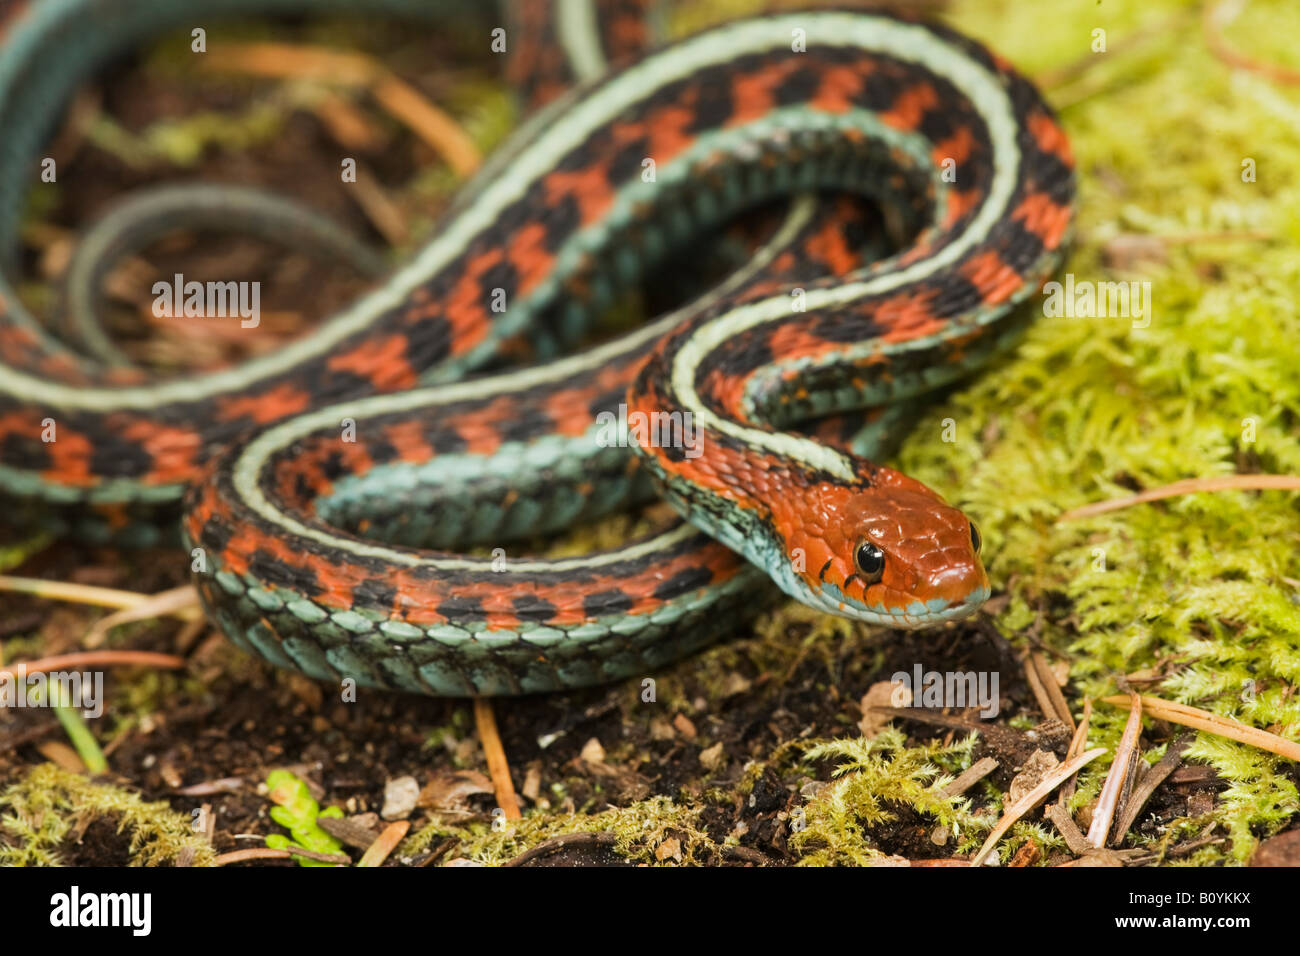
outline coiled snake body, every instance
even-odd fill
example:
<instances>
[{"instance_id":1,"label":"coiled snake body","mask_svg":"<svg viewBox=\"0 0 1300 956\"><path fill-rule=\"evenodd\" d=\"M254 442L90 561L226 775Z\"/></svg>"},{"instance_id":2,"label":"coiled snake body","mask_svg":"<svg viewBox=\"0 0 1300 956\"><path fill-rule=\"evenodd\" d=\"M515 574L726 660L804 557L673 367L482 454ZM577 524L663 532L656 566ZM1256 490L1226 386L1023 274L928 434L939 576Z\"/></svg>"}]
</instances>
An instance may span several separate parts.
<instances>
[{"instance_id":1,"label":"coiled snake body","mask_svg":"<svg viewBox=\"0 0 1300 956\"><path fill-rule=\"evenodd\" d=\"M182 528L204 606L231 639L282 666L327 679L440 695L513 694L573 687L640 673L696 649L760 606L771 582L808 605L875 623L913 627L969 615L989 594L974 526L924 485L862 457L909 400L950 383L1007 347L1023 327L1022 303L1057 266L1071 224L1074 183L1067 140L1032 85L979 45L945 28L859 11L801 11L727 23L644 55L569 92L526 123L465 192L422 250L373 291L292 345L232 369L158 382L136 369L87 361L49 337L0 283L0 491L75 531L86 513L134 528L147 510L185 498ZM0 59L0 245L11 249L32 160L55 112L79 77L144 36L195 21L195 5L147 0L50 0L11 14ZM731 278L686 307L609 345L516 370L467 379L525 341L541 360L568 348L610 298L688 242L752 206L794 196L778 229ZM648 493L647 478L689 521L610 551L556 559L511 556L505 544L611 513ZM589 72L605 45L587 3L527 6L519 22L540 21ZM890 256L870 262L845 242L852 214L812 192L868 198L903 242ZM213 13L352 6L421 15L429 4L220 1L204 5ZM866 408L883 410L855 444L810 420ZM622 423L670 423L669 442ZM58 441L41 441L45 421L58 422ZM463 553L475 546L500 549L494 558Z\"/></svg>"}]
</instances>

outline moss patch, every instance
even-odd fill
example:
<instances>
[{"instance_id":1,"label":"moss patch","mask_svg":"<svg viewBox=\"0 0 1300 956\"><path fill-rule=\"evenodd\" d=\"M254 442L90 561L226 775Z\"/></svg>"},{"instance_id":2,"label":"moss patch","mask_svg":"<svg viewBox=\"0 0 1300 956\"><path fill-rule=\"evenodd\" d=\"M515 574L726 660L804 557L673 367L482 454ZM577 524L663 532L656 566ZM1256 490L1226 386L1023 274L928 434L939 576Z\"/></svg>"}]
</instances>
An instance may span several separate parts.
<instances>
[{"instance_id":1,"label":"moss patch","mask_svg":"<svg viewBox=\"0 0 1300 956\"><path fill-rule=\"evenodd\" d=\"M1154 678L1144 691L1196 705L1294 739L1300 735L1300 518L1295 494L1279 492L1197 494L1077 522L1056 521L1069 508L1182 479L1245 472L1300 473L1300 265L1293 250L1300 235L1300 145L1293 119L1300 93L1224 67L1204 45L1197 8L1176 2L1142 4L1142 16L1086 1L1009 9L1004 3L976 2L960 6L955 21L1034 73L1092 56L1098 61L1047 94L1059 103L1078 159L1080 241L1064 269L1080 281L1149 281L1153 308L1148 327L1129 318L1039 318L1014 358L928 414L900 453L904 470L948 492L985 530L994 585L1012 596L997 625L1011 637L1028 633L1071 656L1071 688L1078 697L1113 694L1115 674L1145 672ZM1232 835L1232 855L1248 857L1257 834L1275 831L1300 809L1292 764L1202 734L1186 756L1210 763L1231 786L1215 813ZM1089 744L1114 747L1127 714L1101 706ZM1090 54L1091 30L1106 28L1113 53ZM1284 3L1260 3L1258 17L1296 17ZM958 421L958 443L937 442L942 418ZM1243 160L1255 160L1255 182L1243 181ZM1133 258L1133 235L1152 256ZM1095 779L1108 768L1100 761L1083 775Z\"/></svg>"},{"instance_id":2,"label":"moss patch","mask_svg":"<svg viewBox=\"0 0 1300 956\"><path fill-rule=\"evenodd\" d=\"M183 854L187 865L214 865L216 854L204 838L193 829L191 819L171 809L165 801L148 803L132 792L107 784L99 783L61 769L49 762L33 766L19 781L0 793L0 865L174 865ZM83 834L100 824L107 824L113 832L126 838L121 859L81 859L77 850ZM98 847L109 841L94 841Z\"/></svg>"}]
</instances>

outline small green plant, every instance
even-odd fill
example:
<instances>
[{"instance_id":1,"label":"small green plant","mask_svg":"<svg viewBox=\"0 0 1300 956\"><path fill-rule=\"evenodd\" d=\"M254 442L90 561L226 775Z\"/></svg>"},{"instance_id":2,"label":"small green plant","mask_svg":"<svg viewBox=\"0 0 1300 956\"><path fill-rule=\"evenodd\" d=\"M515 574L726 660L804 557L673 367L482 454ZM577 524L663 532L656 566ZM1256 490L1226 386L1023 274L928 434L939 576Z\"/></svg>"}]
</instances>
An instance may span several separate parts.
<instances>
[{"instance_id":1,"label":"small green plant","mask_svg":"<svg viewBox=\"0 0 1300 956\"><path fill-rule=\"evenodd\" d=\"M321 810L318 803L311 795L305 783L288 770L271 770L266 781L272 799L277 805L269 811L274 821L289 830L292 838L279 834L268 834L265 845L273 849L295 848L325 854L343 854L342 844L316 824L319 818L342 818L344 814L341 808L331 806ZM330 866L335 864L299 856L296 861L302 866Z\"/></svg>"}]
</instances>

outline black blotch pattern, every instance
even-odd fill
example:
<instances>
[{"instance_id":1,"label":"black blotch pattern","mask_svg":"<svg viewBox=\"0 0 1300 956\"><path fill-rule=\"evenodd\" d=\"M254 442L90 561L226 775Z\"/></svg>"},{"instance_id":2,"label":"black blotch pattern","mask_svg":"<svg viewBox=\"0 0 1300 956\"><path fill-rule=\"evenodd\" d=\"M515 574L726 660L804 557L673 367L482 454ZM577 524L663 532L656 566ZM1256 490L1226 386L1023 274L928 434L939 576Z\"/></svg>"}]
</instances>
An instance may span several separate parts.
<instances>
[{"instance_id":1,"label":"black blotch pattern","mask_svg":"<svg viewBox=\"0 0 1300 956\"><path fill-rule=\"evenodd\" d=\"M486 615L480 600L475 597L453 597L441 603L436 610L449 621L454 622L466 620L482 620Z\"/></svg>"},{"instance_id":2,"label":"black blotch pattern","mask_svg":"<svg viewBox=\"0 0 1300 956\"><path fill-rule=\"evenodd\" d=\"M1057 155L1040 151L1035 140L1031 143L1021 143L1027 154L1033 156L1033 167L1031 171L1031 181L1036 189L1045 193L1060 205L1072 205L1075 190L1074 173Z\"/></svg>"},{"instance_id":3,"label":"black blotch pattern","mask_svg":"<svg viewBox=\"0 0 1300 956\"><path fill-rule=\"evenodd\" d=\"M903 79L899 75L897 70L886 64L881 64L878 68L869 73L864 82L859 101L865 108L879 112L886 111L892 107L905 87Z\"/></svg>"},{"instance_id":4,"label":"black blotch pattern","mask_svg":"<svg viewBox=\"0 0 1300 956\"><path fill-rule=\"evenodd\" d=\"M383 436L382 430L375 429L373 435L368 434L366 441L366 450L372 460L378 464L389 463L399 458L397 448ZM367 432L372 430L367 428Z\"/></svg>"},{"instance_id":5,"label":"black blotch pattern","mask_svg":"<svg viewBox=\"0 0 1300 956\"><path fill-rule=\"evenodd\" d=\"M153 458L146 450L134 442L112 440L93 443L90 462L91 473L107 478L120 477L132 477L147 473L152 466Z\"/></svg>"},{"instance_id":6,"label":"black blotch pattern","mask_svg":"<svg viewBox=\"0 0 1300 956\"><path fill-rule=\"evenodd\" d=\"M941 315L950 315L969 311L979 306L983 298L977 287L973 283L954 272L949 272L943 276L937 292L930 303L931 312Z\"/></svg>"},{"instance_id":7,"label":"black blotch pattern","mask_svg":"<svg viewBox=\"0 0 1300 956\"><path fill-rule=\"evenodd\" d=\"M350 468L344 460L341 452L337 450L332 450L321 459L321 470L330 481L334 481L341 477L351 473Z\"/></svg>"},{"instance_id":8,"label":"black blotch pattern","mask_svg":"<svg viewBox=\"0 0 1300 956\"><path fill-rule=\"evenodd\" d=\"M938 143L946 140L953 135L959 125L965 125L966 119L954 115L954 111L949 107L940 107L927 110L922 116L919 126L919 132L933 143Z\"/></svg>"},{"instance_id":9,"label":"black blotch pattern","mask_svg":"<svg viewBox=\"0 0 1300 956\"><path fill-rule=\"evenodd\" d=\"M708 130L721 128L732 114L734 109L732 94L729 84L719 82L703 86L694 105L694 114L687 129L693 136Z\"/></svg>"},{"instance_id":10,"label":"black blotch pattern","mask_svg":"<svg viewBox=\"0 0 1300 956\"><path fill-rule=\"evenodd\" d=\"M513 605L516 615L522 620L527 620L541 623L553 619L556 613L556 606L549 601L536 595L522 595L513 599Z\"/></svg>"},{"instance_id":11,"label":"black blotch pattern","mask_svg":"<svg viewBox=\"0 0 1300 956\"><path fill-rule=\"evenodd\" d=\"M1009 220L999 225L999 231L1006 239L1003 255L1011 267L1022 273L1027 272L1035 262L1039 261L1046 251L1042 240L1035 234L1026 229L1021 221ZM1014 256L1006 254L1007 249L1014 250Z\"/></svg>"},{"instance_id":12,"label":"black blotch pattern","mask_svg":"<svg viewBox=\"0 0 1300 956\"><path fill-rule=\"evenodd\" d=\"M687 448L678 446L678 444L670 443L660 449L665 458L675 463L679 463L687 459Z\"/></svg>"},{"instance_id":13,"label":"black blotch pattern","mask_svg":"<svg viewBox=\"0 0 1300 956\"><path fill-rule=\"evenodd\" d=\"M650 156L648 138L640 137L625 144L612 155L606 170L606 180L612 186L616 187L639 176L643 160Z\"/></svg>"},{"instance_id":14,"label":"black blotch pattern","mask_svg":"<svg viewBox=\"0 0 1300 956\"><path fill-rule=\"evenodd\" d=\"M591 157L601 155L602 149L606 142L607 130L598 129L587 137L581 144L575 144L575 148L555 162L554 170L561 172L577 172L587 168L590 164Z\"/></svg>"},{"instance_id":15,"label":"black blotch pattern","mask_svg":"<svg viewBox=\"0 0 1300 956\"><path fill-rule=\"evenodd\" d=\"M879 335L882 330L872 317L874 311L869 304L854 313L848 314L840 312L818 313L811 318L810 330L814 335L827 341L850 344L870 340Z\"/></svg>"},{"instance_id":16,"label":"black blotch pattern","mask_svg":"<svg viewBox=\"0 0 1300 956\"><path fill-rule=\"evenodd\" d=\"M441 315L424 316L418 322L420 333L409 335L406 346L407 360L413 369L424 370L433 367L447 358L451 349L452 331L450 323L446 317ZM373 391L373 386L368 385L363 389L357 389L349 394L359 394ZM365 381L353 376L358 382Z\"/></svg>"},{"instance_id":17,"label":"black blotch pattern","mask_svg":"<svg viewBox=\"0 0 1300 956\"><path fill-rule=\"evenodd\" d=\"M294 476L293 485L294 483L295 504L302 506L313 500L316 494L306 474L302 472L298 472Z\"/></svg>"},{"instance_id":18,"label":"black blotch pattern","mask_svg":"<svg viewBox=\"0 0 1300 956\"><path fill-rule=\"evenodd\" d=\"M224 552L233 533L232 526L222 521L211 520L201 529L198 545L206 550L215 554L220 554Z\"/></svg>"},{"instance_id":19,"label":"black blotch pattern","mask_svg":"<svg viewBox=\"0 0 1300 956\"><path fill-rule=\"evenodd\" d=\"M319 595L323 590L314 573L308 569L287 565L275 556L259 549L253 553L248 562L249 572L256 578L273 586L280 586L303 593L309 598Z\"/></svg>"},{"instance_id":20,"label":"black blotch pattern","mask_svg":"<svg viewBox=\"0 0 1300 956\"><path fill-rule=\"evenodd\" d=\"M358 603L386 611L393 609L398 589L383 578L367 578L357 588L355 594Z\"/></svg>"},{"instance_id":21,"label":"black blotch pattern","mask_svg":"<svg viewBox=\"0 0 1300 956\"><path fill-rule=\"evenodd\" d=\"M623 591L616 589L611 589L587 595L584 599L584 613L589 617L598 617L623 613L629 610L633 606L634 600Z\"/></svg>"},{"instance_id":22,"label":"black blotch pattern","mask_svg":"<svg viewBox=\"0 0 1300 956\"><path fill-rule=\"evenodd\" d=\"M548 252L554 253L566 239L576 231L581 222L581 213L577 198L571 194L564 197L546 207L541 219L546 231L543 244Z\"/></svg>"},{"instance_id":23,"label":"black blotch pattern","mask_svg":"<svg viewBox=\"0 0 1300 956\"><path fill-rule=\"evenodd\" d=\"M513 302L518 286L518 272L512 264L502 260L487 269L478 277L483 297L482 307L490 313L495 300L497 288L503 290L506 304Z\"/></svg>"},{"instance_id":24,"label":"black blotch pattern","mask_svg":"<svg viewBox=\"0 0 1300 956\"><path fill-rule=\"evenodd\" d=\"M820 86L822 78L821 71L808 67L802 67L791 72L773 91L773 99L780 106L794 105L806 102L814 96Z\"/></svg>"},{"instance_id":25,"label":"black blotch pattern","mask_svg":"<svg viewBox=\"0 0 1300 956\"><path fill-rule=\"evenodd\" d=\"M654 592L654 598L666 601L685 593L707 586L712 580L714 575L712 570L706 567L693 567L678 572L657 587Z\"/></svg>"},{"instance_id":26,"label":"black blotch pattern","mask_svg":"<svg viewBox=\"0 0 1300 956\"><path fill-rule=\"evenodd\" d=\"M626 400L626 388L620 387L606 392L591 401L587 409L593 419L602 412L608 412L616 414L618 406Z\"/></svg>"},{"instance_id":27,"label":"black blotch pattern","mask_svg":"<svg viewBox=\"0 0 1300 956\"><path fill-rule=\"evenodd\" d=\"M52 461L49 448L45 443L22 435L10 434L0 441L0 461L12 466L33 470L44 470L51 467Z\"/></svg>"},{"instance_id":28,"label":"black blotch pattern","mask_svg":"<svg viewBox=\"0 0 1300 956\"><path fill-rule=\"evenodd\" d=\"M445 425L440 421L430 421L425 426L423 432L424 439L434 450L438 454L454 454L464 451L467 446L466 440L455 429ZM451 415L445 416L450 419Z\"/></svg>"},{"instance_id":29,"label":"black blotch pattern","mask_svg":"<svg viewBox=\"0 0 1300 956\"><path fill-rule=\"evenodd\" d=\"M528 407L523 410L521 415L503 424L500 429L503 441L513 441L526 442L534 440L556 431L557 426L553 418L540 408Z\"/></svg>"}]
</instances>

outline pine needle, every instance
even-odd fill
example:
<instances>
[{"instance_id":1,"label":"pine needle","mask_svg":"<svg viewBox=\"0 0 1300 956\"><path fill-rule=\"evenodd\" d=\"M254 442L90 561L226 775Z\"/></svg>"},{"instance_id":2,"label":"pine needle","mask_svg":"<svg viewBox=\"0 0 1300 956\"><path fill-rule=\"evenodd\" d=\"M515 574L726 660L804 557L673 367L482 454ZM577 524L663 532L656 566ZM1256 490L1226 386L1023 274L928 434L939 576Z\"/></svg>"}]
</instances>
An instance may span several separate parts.
<instances>
[{"instance_id":1,"label":"pine needle","mask_svg":"<svg viewBox=\"0 0 1300 956\"><path fill-rule=\"evenodd\" d=\"M1285 757L1294 761L1300 761L1300 744L1279 736L1244 724L1231 718L1182 704L1144 695L1141 699L1141 706L1145 715L1220 736ZM1102 698L1104 702L1126 708L1131 706L1128 696L1116 695Z\"/></svg>"},{"instance_id":2,"label":"pine needle","mask_svg":"<svg viewBox=\"0 0 1300 956\"><path fill-rule=\"evenodd\" d=\"M1073 776L1087 764L1106 752L1106 748L1094 748L1071 760L1064 762L1047 774L1039 784L1015 803L1006 808L1002 817L990 833L982 847L971 860L971 866L979 866L1012 825L1036 806L1053 790L1067 779Z\"/></svg>"},{"instance_id":3,"label":"pine needle","mask_svg":"<svg viewBox=\"0 0 1300 956\"><path fill-rule=\"evenodd\" d=\"M1099 502L1074 509L1061 514L1057 520L1061 522L1073 521L1123 509L1136 505L1193 493L1229 490L1300 490L1300 476L1280 475L1232 475L1216 477L1188 479L1126 497Z\"/></svg>"}]
</instances>

